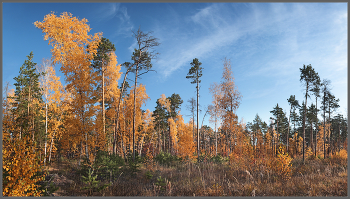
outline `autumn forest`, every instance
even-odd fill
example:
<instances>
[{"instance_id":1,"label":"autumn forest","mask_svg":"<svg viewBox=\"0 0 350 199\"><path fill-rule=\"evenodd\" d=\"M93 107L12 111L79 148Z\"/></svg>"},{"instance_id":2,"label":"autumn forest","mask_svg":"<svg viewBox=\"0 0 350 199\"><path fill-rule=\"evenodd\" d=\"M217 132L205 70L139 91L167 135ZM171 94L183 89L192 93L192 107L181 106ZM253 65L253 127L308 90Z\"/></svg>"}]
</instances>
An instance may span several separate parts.
<instances>
[{"instance_id":1,"label":"autumn forest","mask_svg":"<svg viewBox=\"0 0 350 199\"><path fill-rule=\"evenodd\" d=\"M200 81L211 81L202 75L202 63L195 56L188 66L188 74L183 79L189 83L187 88L197 92L192 99L182 99L180 95L175 93L170 96L161 94L154 105L154 110L142 110L149 97L145 86L138 79L153 71L152 62L158 57L157 48L162 42L150 32L144 32L140 29L131 32L137 44L129 62L119 63L115 50L115 45L101 33L89 34L91 29L86 19L80 19L66 12L59 15L51 13L33 24L44 34L43 38L51 47L51 59L43 59L42 63L33 63L34 52L29 52L15 80L14 90L6 83L3 89L3 121L2 125L3 161L3 196L347 196L347 125L347 117L337 113L339 99L332 94L331 82L320 77L311 64L299 66L300 84L304 97L298 100L292 92L288 99L289 109L283 110L278 104L270 110L270 121L263 121L256 113L255 120L246 123L239 121L236 111L244 99L236 84L230 59L224 58L221 63L222 75L220 82L212 82L209 90L213 102L201 111L215 128L203 124L204 119L199 117L200 93ZM191 112L191 120L186 124L181 111L186 108ZM56 76L56 70L62 71L63 77ZM315 102L310 104L310 98Z\"/></svg>"}]
</instances>

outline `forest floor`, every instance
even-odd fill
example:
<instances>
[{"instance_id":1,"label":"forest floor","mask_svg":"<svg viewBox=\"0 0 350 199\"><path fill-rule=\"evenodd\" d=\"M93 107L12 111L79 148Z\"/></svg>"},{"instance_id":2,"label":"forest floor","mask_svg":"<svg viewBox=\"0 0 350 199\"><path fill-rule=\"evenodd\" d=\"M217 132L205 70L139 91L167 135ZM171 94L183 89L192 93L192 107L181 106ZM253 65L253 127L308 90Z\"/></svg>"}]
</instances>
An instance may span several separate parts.
<instances>
[{"instance_id":1,"label":"forest floor","mask_svg":"<svg viewBox=\"0 0 350 199\"><path fill-rule=\"evenodd\" d=\"M107 184L106 188L98 191L94 190L82 189L86 186L81 179L79 172L77 161L64 161L60 163L53 162L46 168L49 174L45 177L47 182L52 182L58 189L49 195L54 196L87 196L91 195L96 196L348 196L347 187L347 159L329 158L322 160L315 158L306 160L304 165L301 158L295 158L292 162L292 168L291 177L286 180L275 175L260 165L258 169L233 166L230 162L215 163L211 162L194 163L190 162L177 162L167 166L161 165L157 162L150 165L140 163L138 170L135 175L131 175L126 169L121 168L119 174L115 176L111 182L110 179L98 181L100 185Z\"/></svg>"}]
</instances>

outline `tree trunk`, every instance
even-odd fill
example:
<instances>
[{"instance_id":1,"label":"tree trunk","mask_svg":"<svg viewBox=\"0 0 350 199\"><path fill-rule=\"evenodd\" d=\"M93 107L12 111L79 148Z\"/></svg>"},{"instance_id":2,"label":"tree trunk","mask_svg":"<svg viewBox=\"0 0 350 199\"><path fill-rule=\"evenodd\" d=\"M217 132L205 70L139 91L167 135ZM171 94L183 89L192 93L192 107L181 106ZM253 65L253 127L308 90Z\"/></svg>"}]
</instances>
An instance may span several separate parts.
<instances>
[{"instance_id":1,"label":"tree trunk","mask_svg":"<svg viewBox=\"0 0 350 199\"><path fill-rule=\"evenodd\" d=\"M30 124L30 115L29 117L30 113L29 115L30 111L30 99L31 101L30 94L31 88L29 85L28 103L27 110L28 123L28 127ZM34 130L33 132L33 143L34 141Z\"/></svg>"},{"instance_id":2,"label":"tree trunk","mask_svg":"<svg viewBox=\"0 0 350 199\"><path fill-rule=\"evenodd\" d=\"M140 142L139 156L141 157L141 155L143 144L143 140L145 136L145 133L142 137L142 138Z\"/></svg>"},{"instance_id":3,"label":"tree trunk","mask_svg":"<svg viewBox=\"0 0 350 199\"><path fill-rule=\"evenodd\" d=\"M50 145L49 154L49 160L48 160L50 164L52 150L53 142L53 140L55 132L54 132L52 136Z\"/></svg>"},{"instance_id":4,"label":"tree trunk","mask_svg":"<svg viewBox=\"0 0 350 199\"><path fill-rule=\"evenodd\" d=\"M325 147L326 137L325 122L325 103L324 104L324 126L323 130L324 132L324 147L323 145L324 153L324 160L326 157L326 151ZM326 92L324 92L324 102L325 102L325 98Z\"/></svg>"},{"instance_id":5,"label":"tree trunk","mask_svg":"<svg viewBox=\"0 0 350 199\"><path fill-rule=\"evenodd\" d=\"M103 133L104 137L106 135L105 122L105 102L104 87L104 70L102 66L102 106L103 122ZM97 139L98 138L98 134L96 130ZM96 148L98 146L95 146L95 150Z\"/></svg>"},{"instance_id":6,"label":"tree trunk","mask_svg":"<svg viewBox=\"0 0 350 199\"><path fill-rule=\"evenodd\" d=\"M113 153L115 154L117 150L116 151L117 145L116 143L117 139L117 134L119 127L119 119L120 107L122 95L124 91L126 78L128 73L130 70L130 68L128 68L125 74L124 79L122 84L122 88L119 96L117 109L116 114L117 114L116 117L115 122L116 124L114 132L114 136L113 149Z\"/></svg>"},{"instance_id":7,"label":"tree trunk","mask_svg":"<svg viewBox=\"0 0 350 199\"><path fill-rule=\"evenodd\" d=\"M152 134L149 144L149 146L147 152L148 153L153 139L154 134L154 130L152 133ZM154 146L152 146L153 150L153 156L154 154Z\"/></svg>"},{"instance_id":8,"label":"tree trunk","mask_svg":"<svg viewBox=\"0 0 350 199\"><path fill-rule=\"evenodd\" d=\"M217 145L218 141L217 132L216 126L217 120L215 115L215 136L216 140L215 143L216 155L217 157Z\"/></svg>"},{"instance_id":9,"label":"tree trunk","mask_svg":"<svg viewBox=\"0 0 350 199\"><path fill-rule=\"evenodd\" d=\"M315 158L317 155L317 130L318 132L317 128L318 130L317 119L317 95L316 98L316 124L315 139Z\"/></svg>"},{"instance_id":10,"label":"tree trunk","mask_svg":"<svg viewBox=\"0 0 350 199\"><path fill-rule=\"evenodd\" d=\"M85 150L87 159L89 159L88 145L88 134L86 130L85 132L85 137L86 135L85 139L86 145L85 146Z\"/></svg>"},{"instance_id":11,"label":"tree trunk","mask_svg":"<svg viewBox=\"0 0 350 199\"><path fill-rule=\"evenodd\" d=\"M200 150L199 135L199 113L198 115L199 107L199 100L198 102L199 98L199 81L197 78L197 156L199 162ZM198 77L198 69L196 72L197 77Z\"/></svg>"},{"instance_id":12,"label":"tree trunk","mask_svg":"<svg viewBox=\"0 0 350 199\"><path fill-rule=\"evenodd\" d=\"M277 158L277 152L278 152L277 148L278 144L278 132L279 134L278 128L279 127L278 124L279 121L277 116L277 128L276 135L275 148L275 154Z\"/></svg>"},{"instance_id":13,"label":"tree trunk","mask_svg":"<svg viewBox=\"0 0 350 199\"><path fill-rule=\"evenodd\" d=\"M306 110L307 104L307 98L308 90L309 86L307 81L306 87L305 102L304 110L303 123L303 151L302 149L303 157L303 164L305 164L305 126L306 116L307 108Z\"/></svg>"},{"instance_id":14,"label":"tree trunk","mask_svg":"<svg viewBox=\"0 0 350 199\"><path fill-rule=\"evenodd\" d=\"M286 140L287 146L287 154L289 151L289 141L290 127L290 119L291 115L292 105L291 106L289 119L288 128L286 139L288 140Z\"/></svg>"},{"instance_id":15,"label":"tree trunk","mask_svg":"<svg viewBox=\"0 0 350 199\"><path fill-rule=\"evenodd\" d=\"M159 122L158 125L158 133L157 131L158 135L158 154L161 150L161 140L160 127Z\"/></svg>"},{"instance_id":16,"label":"tree trunk","mask_svg":"<svg viewBox=\"0 0 350 199\"><path fill-rule=\"evenodd\" d=\"M329 146L328 144L328 155L329 157L331 146L332 146L331 143L331 138L330 140L331 134L331 125L329 125L329 126L328 130L329 129L328 142ZM329 110L329 113L328 111L329 115L329 123L331 123L331 119L330 114L331 114L330 107L331 107L330 100L329 101L329 108L328 106Z\"/></svg>"},{"instance_id":17,"label":"tree trunk","mask_svg":"<svg viewBox=\"0 0 350 199\"><path fill-rule=\"evenodd\" d=\"M80 150L79 161L78 165L80 166L81 162L81 158L83 150L82 141L84 139L81 139L80 146ZM83 137L83 136L82 135L82 137Z\"/></svg>"},{"instance_id":18,"label":"tree trunk","mask_svg":"<svg viewBox=\"0 0 350 199\"><path fill-rule=\"evenodd\" d=\"M134 103L133 118L133 161L135 161L135 130L136 114L136 95L137 79L138 69L138 65L136 65L135 76L135 80L134 95ZM140 58L141 56L141 50L140 52Z\"/></svg>"},{"instance_id":19,"label":"tree trunk","mask_svg":"<svg viewBox=\"0 0 350 199\"><path fill-rule=\"evenodd\" d=\"M47 127L48 123L47 114L47 103L45 103L45 142L44 146L45 144L44 149L44 166L46 165L46 161L47 147Z\"/></svg>"},{"instance_id":20,"label":"tree trunk","mask_svg":"<svg viewBox=\"0 0 350 199\"><path fill-rule=\"evenodd\" d=\"M311 121L311 133L310 138L311 142L310 140L310 146L313 151L313 126Z\"/></svg>"}]
</instances>

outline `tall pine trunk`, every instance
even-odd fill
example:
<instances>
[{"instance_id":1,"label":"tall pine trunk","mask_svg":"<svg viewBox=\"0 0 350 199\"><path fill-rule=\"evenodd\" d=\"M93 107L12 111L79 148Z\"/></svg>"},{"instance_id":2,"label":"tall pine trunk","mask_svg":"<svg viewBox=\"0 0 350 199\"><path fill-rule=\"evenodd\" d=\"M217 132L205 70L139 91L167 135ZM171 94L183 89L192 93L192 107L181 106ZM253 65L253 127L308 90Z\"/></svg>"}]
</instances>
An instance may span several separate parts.
<instances>
[{"instance_id":1,"label":"tall pine trunk","mask_svg":"<svg viewBox=\"0 0 350 199\"><path fill-rule=\"evenodd\" d=\"M290 120L291 116L292 104L291 106L289 119L288 128L286 139L288 140L286 140L287 146L287 154L289 151L289 141L290 127Z\"/></svg>"},{"instance_id":2,"label":"tall pine trunk","mask_svg":"<svg viewBox=\"0 0 350 199\"><path fill-rule=\"evenodd\" d=\"M316 126L315 137L315 158L317 155L317 130L318 132L317 128L318 130L317 119L317 95L316 97L316 122L315 120L316 124L315 128Z\"/></svg>"},{"instance_id":3,"label":"tall pine trunk","mask_svg":"<svg viewBox=\"0 0 350 199\"><path fill-rule=\"evenodd\" d=\"M310 147L313 151L313 125L311 121L311 130L310 141L311 139L310 143Z\"/></svg>"},{"instance_id":4,"label":"tall pine trunk","mask_svg":"<svg viewBox=\"0 0 350 199\"><path fill-rule=\"evenodd\" d=\"M136 114L136 93L137 81L138 69L138 65L136 65L135 75L135 79L134 96L134 102L133 119L133 144L132 142L133 146L132 146L133 148L133 161L135 161L135 130ZM140 58L141 56L141 50L140 52Z\"/></svg>"},{"instance_id":5,"label":"tall pine trunk","mask_svg":"<svg viewBox=\"0 0 350 199\"><path fill-rule=\"evenodd\" d=\"M102 106L103 122L103 134L105 138L106 133L105 124L105 102L104 87L105 87L104 82L104 70L102 66ZM96 132L97 140L98 142L98 132ZM97 147L99 146L95 146L95 148Z\"/></svg>"},{"instance_id":6,"label":"tall pine trunk","mask_svg":"<svg viewBox=\"0 0 350 199\"><path fill-rule=\"evenodd\" d=\"M304 107L303 125L303 151L302 149L303 157L303 165L305 162L305 128L306 114L307 108L306 110L307 104L307 97L309 85L308 81L306 84L305 104Z\"/></svg>"},{"instance_id":7,"label":"tall pine trunk","mask_svg":"<svg viewBox=\"0 0 350 199\"><path fill-rule=\"evenodd\" d=\"M199 80L197 79L197 154L198 158L197 156L198 159L197 159L199 162L200 150L199 135L199 113L198 115L199 107L199 100L198 102L199 98ZM198 77L198 69L196 72L197 77Z\"/></svg>"},{"instance_id":8,"label":"tall pine trunk","mask_svg":"<svg viewBox=\"0 0 350 199\"><path fill-rule=\"evenodd\" d=\"M326 136L325 121L325 107L326 109L325 104L324 102L324 109L323 107L324 111L324 118L323 116L324 120L324 129L323 127L324 135L324 141L323 145L325 146L323 146L324 152L324 160L326 157L326 149L325 148ZM326 92L324 92L324 101L325 103L325 98Z\"/></svg>"},{"instance_id":9,"label":"tall pine trunk","mask_svg":"<svg viewBox=\"0 0 350 199\"><path fill-rule=\"evenodd\" d=\"M119 127L119 122L120 108L122 95L124 91L126 79L127 75L130 70L129 67L125 74L123 82L121 91L119 96L116 116L115 123L114 136L113 149L113 153L116 154L117 152L117 134Z\"/></svg>"}]
</instances>

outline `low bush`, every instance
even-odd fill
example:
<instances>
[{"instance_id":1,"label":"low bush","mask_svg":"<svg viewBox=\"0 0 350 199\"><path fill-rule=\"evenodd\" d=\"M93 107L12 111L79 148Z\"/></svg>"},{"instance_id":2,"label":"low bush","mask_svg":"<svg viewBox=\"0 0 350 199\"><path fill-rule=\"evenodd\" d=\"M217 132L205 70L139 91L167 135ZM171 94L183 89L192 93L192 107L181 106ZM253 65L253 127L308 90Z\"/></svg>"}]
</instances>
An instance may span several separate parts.
<instances>
[{"instance_id":1,"label":"low bush","mask_svg":"<svg viewBox=\"0 0 350 199\"><path fill-rule=\"evenodd\" d=\"M160 152L154 159L160 164L166 166L172 166L176 164L176 162L178 162L182 161L182 158L178 157L175 155L171 155L170 153Z\"/></svg>"},{"instance_id":2,"label":"low bush","mask_svg":"<svg viewBox=\"0 0 350 199\"><path fill-rule=\"evenodd\" d=\"M228 160L226 159L219 154L215 156L212 156L210 159L210 161L216 163L221 164L226 161Z\"/></svg>"},{"instance_id":3,"label":"low bush","mask_svg":"<svg viewBox=\"0 0 350 199\"><path fill-rule=\"evenodd\" d=\"M94 161L93 167L96 171L96 175L97 173L99 177L99 179L104 180L108 179L111 180L111 177L116 175L121 172L120 171L119 167L124 166L124 161L122 157L118 155L114 154L109 154L108 152L104 151L98 151L96 155L95 162Z\"/></svg>"}]
</instances>

